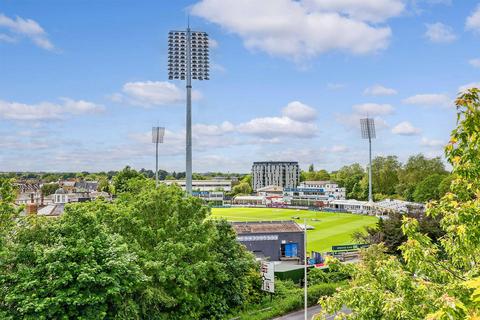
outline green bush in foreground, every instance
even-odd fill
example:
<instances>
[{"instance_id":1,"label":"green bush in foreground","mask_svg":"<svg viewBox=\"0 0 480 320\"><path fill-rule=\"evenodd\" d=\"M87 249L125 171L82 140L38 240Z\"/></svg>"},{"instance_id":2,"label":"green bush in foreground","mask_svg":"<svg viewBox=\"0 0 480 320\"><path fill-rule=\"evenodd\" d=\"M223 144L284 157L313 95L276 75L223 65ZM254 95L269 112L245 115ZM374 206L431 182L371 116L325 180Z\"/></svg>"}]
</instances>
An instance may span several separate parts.
<instances>
[{"instance_id":1,"label":"green bush in foreground","mask_svg":"<svg viewBox=\"0 0 480 320\"><path fill-rule=\"evenodd\" d=\"M241 305L255 302L259 295L259 272L252 255L236 241L236 234L227 222L208 219L209 211L199 199L186 196L178 187L153 186L153 182L138 178L132 173L132 179L122 180L122 187L129 192L120 193L117 200L112 203L100 201L67 205L64 214L55 220L32 216L19 218L15 224L12 218L15 213L7 195L0 203L0 218L9 222L8 227L0 227L0 319L223 319L226 313ZM11 190L0 184L0 192Z\"/></svg>"}]
</instances>

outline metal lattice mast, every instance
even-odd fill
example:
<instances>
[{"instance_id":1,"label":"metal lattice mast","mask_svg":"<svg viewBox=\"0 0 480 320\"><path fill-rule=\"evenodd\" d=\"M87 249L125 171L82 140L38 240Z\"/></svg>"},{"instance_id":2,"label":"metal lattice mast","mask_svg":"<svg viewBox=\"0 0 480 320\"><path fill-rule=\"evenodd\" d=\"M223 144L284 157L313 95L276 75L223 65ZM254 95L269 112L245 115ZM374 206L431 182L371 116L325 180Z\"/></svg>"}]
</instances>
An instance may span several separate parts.
<instances>
[{"instance_id":1,"label":"metal lattice mast","mask_svg":"<svg viewBox=\"0 0 480 320\"><path fill-rule=\"evenodd\" d=\"M369 143L369 197L368 195L369 202L373 202L372 187L372 139L376 138L374 119L370 118L363 118L365 119L360 119L362 138L364 139L368 139Z\"/></svg>"},{"instance_id":2,"label":"metal lattice mast","mask_svg":"<svg viewBox=\"0 0 480 320\"><path fill-rule=\"evenodd\" d=\"M192 80L209 80L208 34L204 32L193 31L188 27L186 31L169 31L169 42L168 68L170 80L177 79L182 80L186 80L186 190L189 195L192 191L192 147L191 100Z\"/></svg>"}]
</instances>

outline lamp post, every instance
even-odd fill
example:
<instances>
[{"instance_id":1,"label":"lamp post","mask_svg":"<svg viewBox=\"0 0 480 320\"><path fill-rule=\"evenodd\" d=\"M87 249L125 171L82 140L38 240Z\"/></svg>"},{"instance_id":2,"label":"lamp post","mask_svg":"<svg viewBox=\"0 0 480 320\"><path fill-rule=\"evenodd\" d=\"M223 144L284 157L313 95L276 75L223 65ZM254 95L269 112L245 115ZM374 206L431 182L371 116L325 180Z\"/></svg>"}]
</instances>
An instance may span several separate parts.
<instances>
[{"instance_id":1,"label":"lamp post","mask_svg":"<svg viewBox=\"0 0 480 320\"><path fill-rule=\"evenodd\" d=\"M376 138L374 119L370 118L363 118L365 119L360 119L362 138L364 139L368 139L369 143L369 202L373 202L372 189L372 139Z\"/></svg>"},{"instance_id":2,"label":"lamp post","mask_svg":"<svg viewBox=\"0 0 480 320\"><path fill-rule=\"evenodd\" d=\"M192 138L191 115L191 99L192 79L197 80L209 80L209 70L208 37L206 32L192 31L189 26L186 31L170 31L168 38L168 75L170 80L186 80L186 190L189 195L192 191Z\"/></svg>"},{"instance_id":3,"label":"lamp post","mask_svg":"<svg viewBox=\"0 0 480 320\"><path fill-rule=\"evenodd\" d=\"M155 143L156 147L156 156L155 175L156 187L158 187L158 145L159 143L163 143L165 128L163 127L152 127L152 142Z\"/></svg>"}]
</instances>

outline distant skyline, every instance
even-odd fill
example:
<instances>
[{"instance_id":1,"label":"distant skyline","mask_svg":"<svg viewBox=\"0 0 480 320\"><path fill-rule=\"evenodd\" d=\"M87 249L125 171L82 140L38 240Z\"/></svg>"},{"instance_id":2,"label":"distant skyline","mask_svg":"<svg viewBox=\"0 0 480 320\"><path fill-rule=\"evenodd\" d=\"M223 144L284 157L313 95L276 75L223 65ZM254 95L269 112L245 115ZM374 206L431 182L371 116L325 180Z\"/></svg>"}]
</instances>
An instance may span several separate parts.
<instances>
[{"instance_id":1,"label":"distant skyline","mask_svg":"<svg viewBox=\"0 0 480 320\"><path fill-rule=\"evenodd\" d=\"M165 141L159 148L159 168L169 171L185 171L185 84L181 81L169 81L167 75L167 31L185 28L188 14L192 29L206 31L211 39L211 80L193 83L193 171L249 172L253 161L298 161L303 170L313 163L317 169L335 170L354 161L365 165L368 160L368 143L360 137L359 119L368 115L376 119L377 137L373 144L373 155L397 155L403 163L411 155L422 153L429 157L443 156L443 149L456 122L454 100L458 92L470 86L480 85L480 1L430 0L276 0L126 1L22 1L0 0L0 171L100 171L117 170L129 165L135 168L155 169L155 145L151 143L151 126L166 126Z\"/></svg>"}]
</instances>

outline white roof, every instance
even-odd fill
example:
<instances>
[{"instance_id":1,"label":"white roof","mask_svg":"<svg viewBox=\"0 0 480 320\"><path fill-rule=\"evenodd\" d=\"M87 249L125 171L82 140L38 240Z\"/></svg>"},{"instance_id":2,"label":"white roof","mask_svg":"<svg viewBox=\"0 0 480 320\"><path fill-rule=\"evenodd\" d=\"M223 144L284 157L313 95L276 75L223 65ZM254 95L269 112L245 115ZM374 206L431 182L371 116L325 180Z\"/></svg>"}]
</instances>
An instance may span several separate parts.
<instances>
[{"instance_id":1,"label":"white roof","mask_svg":"<svg viewBox=\"0 0 480 320\"><path fill-rule=\"evenodd\" d=\"M257 200L261 201L265 199L265 197L263 196L250 196L246 195L248 196L235 196L234 199L237 200Z\"/></svg>"}]
</instances>

